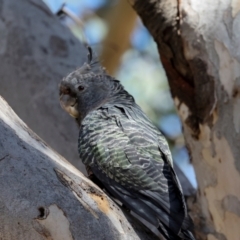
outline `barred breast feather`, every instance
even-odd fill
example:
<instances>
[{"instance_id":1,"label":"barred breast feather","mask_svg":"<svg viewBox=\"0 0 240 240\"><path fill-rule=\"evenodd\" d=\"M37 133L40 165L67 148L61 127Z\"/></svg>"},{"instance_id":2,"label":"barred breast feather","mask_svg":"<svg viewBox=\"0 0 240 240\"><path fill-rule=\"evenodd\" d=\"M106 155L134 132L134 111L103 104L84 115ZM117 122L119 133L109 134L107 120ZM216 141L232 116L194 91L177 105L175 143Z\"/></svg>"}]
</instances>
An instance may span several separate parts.
<instances>
[{"instance_id":1,"label":"barred breast feather","mask_svg":"<svg viewBox=\"0 0 240 240\"><path fill-rule=\"evenodd\" d=\"M90 167L93 173L103 184L107 191L122 202L125 206L133 211L158 228L167 239L194 239L188 231L189 225L189 221L181 188L173 169L171 154L164 136L155 128L142 111L134 102L129 100L129 104L113 101L104 105L89 113L81 123L78 144L80 158L86 166Z\"/></svg>"}]
</instances>

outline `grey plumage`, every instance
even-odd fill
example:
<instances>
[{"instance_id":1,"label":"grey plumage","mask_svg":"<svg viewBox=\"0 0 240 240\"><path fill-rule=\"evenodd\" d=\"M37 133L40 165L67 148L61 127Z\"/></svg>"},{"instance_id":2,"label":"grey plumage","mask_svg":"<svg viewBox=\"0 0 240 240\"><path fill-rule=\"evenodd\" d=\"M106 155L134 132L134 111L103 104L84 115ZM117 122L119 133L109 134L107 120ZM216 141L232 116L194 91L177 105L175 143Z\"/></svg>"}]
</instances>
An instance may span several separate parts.
<instances>
[{"instance_id":1,"label":"grey plumage","mask_svg":"<svg viewBox=\"0 0 240 240\"><path fill-rule=\"evenodd\" d=\"M195 239L190 231L191 221L187 214L186 206L180 185L173 169L171 154L167 143L164 137L151 122L136 103L131 95L125 91L120 82L107 75L102 69L93 64L89 63L67 76L60 84L60 101L63 108L76 118L80 128L78 143L79 156L83 162L95 177L101 182L108 192L118 199L127 207L158 228L166 239Z\"/></svg>"}]
</instances>

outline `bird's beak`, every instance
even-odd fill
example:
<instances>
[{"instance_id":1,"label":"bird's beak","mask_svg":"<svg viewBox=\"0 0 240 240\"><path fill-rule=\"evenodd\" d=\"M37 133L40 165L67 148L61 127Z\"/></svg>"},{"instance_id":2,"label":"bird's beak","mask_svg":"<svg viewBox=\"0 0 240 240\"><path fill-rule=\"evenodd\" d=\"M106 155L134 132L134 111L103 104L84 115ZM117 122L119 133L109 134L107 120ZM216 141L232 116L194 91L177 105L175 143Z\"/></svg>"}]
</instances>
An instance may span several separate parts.
<instances>
[{"instance_id":1,"label":"bird's beak","mask_svg":"<svg viewBox=\"0 0 240 240\"><path fill-rule=\"evenodd\" d=\"M66 94L61 94L60 97L60 104L63 109L70 114L73 118L77 118L79 117L79 113L77 108L78 106L77 102L77 98L71 97L70 95Z\"/></svg>"}]
</instances>

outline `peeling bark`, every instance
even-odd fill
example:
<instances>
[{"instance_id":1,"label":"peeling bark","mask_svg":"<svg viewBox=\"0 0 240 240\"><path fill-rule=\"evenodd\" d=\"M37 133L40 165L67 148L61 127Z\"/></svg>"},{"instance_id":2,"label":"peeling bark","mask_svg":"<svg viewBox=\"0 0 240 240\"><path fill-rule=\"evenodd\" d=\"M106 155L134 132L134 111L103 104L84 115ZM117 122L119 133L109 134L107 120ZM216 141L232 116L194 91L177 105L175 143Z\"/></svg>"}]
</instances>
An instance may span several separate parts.
<instances>
[{"instance_id":1,"label":"peeling bark","mask_svg":"<svg viewBox=\"0 0 240 240\"><path fill-rule=\"evenodd\" d=\"M131 0L130 3L140 16L157 43L161 60L167 74L172 95L183 124L185 140L192 158L198 180L199 188L197 196L190 198L188 202L196 227L196 239L238 240L240 235L240 220L239 211L240 193L239 189L240 179L240 163L239 159L240 153L240 86L240 37L239 33L240 23L240 6L239 1L223 1L173 0L153 0L149 1L139 0Z\"/></svg>"},{"instance_id":2,"label":"peeling bark","mask_svg":"<svg viewBox=\"0 0 240 240\"><path fill-rule=\"evenodd\" d=\"M119 239L133 240L138 239L159 239L127 213L123 213L115 203L100 189L89 180L74 167L54 151L23 123L12 110L6 102L0 97L0 194L0 239L9 240L25 240L29 239L40 240L46 239L51 240L56 240Z\"/></svg>"}]
</instances>

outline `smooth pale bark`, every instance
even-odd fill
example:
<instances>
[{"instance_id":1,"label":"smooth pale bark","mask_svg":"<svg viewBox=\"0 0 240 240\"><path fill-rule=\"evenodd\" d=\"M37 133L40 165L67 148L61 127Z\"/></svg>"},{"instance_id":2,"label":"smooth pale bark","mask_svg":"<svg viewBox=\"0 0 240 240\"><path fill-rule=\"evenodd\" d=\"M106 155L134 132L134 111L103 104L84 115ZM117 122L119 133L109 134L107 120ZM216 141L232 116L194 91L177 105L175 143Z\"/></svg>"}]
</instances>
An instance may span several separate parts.
<instances>
[{"instance_id":1,"label":"smooth pale bark","mask_svg":"<svg viewBox=\"0 0 240 240\"><path fill-rule=\"evenodd\" d=\"M191 206L192 215L196 225L196 233L197 239L220 240L237 240L240 236L240 163L239 159L240 153L240 38L239 30L240 26L240 2L236 0L218 0L214 1L208 0L153 0L149 1L141 0L129 1L140 16L157 43L162 62L167 74L172 95L183 124L184 134L196 173L199 186L199 190L195 201L192 201Z\"/></svg>"},{"instance_id":2,"label":"smooth pale bark","mask_svg":"<svg viewBox=\"0 0 240 240\"><path fill-rule=\"evenodd\" d=\"M58 97L58 84L63 77L83 64L87 57L87 51L77 39L72 34L67 27L63 26L58 18L52 14L45 4L40 0L0 0L0 95L4 97L10 105L23 121L51 146L68 160L83 171L86 171L78 157L77 148L78 128L73 122L71 117L60 108Z\"/></svg>"},{"instance_id":3,"label":"smooth pale bark","mask_svg":"<svg viewBox=\"0 0 240 240\"><path fill-rule=\"evenodd\" d=\"M147 239L158 239L144 227L127 214L125 216L119 207L95 185L85 177L74 167L54 151L23 123L4 100L0 96L0 211L0 239L7 240L41 240L45 239L52 240L74 240L124 239L128 240Z\"/></svg>"}]
</instances>

